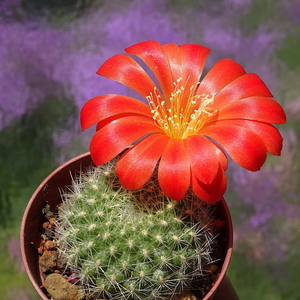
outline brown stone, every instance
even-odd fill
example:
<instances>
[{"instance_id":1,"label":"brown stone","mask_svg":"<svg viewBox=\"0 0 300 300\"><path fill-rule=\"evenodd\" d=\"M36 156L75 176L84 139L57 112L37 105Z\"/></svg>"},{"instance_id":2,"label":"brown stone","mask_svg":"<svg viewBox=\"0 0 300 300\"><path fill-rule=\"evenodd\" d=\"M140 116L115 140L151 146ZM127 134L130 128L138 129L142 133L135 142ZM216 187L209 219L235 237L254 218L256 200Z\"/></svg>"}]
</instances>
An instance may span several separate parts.
<instances>
[{"instance_id":1,"label":"brown stone","mask_svg":"<svg viewBox=\"0 0 300 300\"><path fill-rule=\"evenodd\" d=\"M180 299L178 300L197 300L197 298L191 291L187 290L185 291L181 294L180 294L178 298Z\"/></svg>"},{"instance_id":2,"label":"brown stone","mask_svg":"<svg viewBox=\"0 0 300 300\"><path fill-rule=\"evenodd\" d=\"M53 250L49 250L45 249L44 252L44 254L52 254L57 251Z\"/></svg>"},{"instance_id":3,"label":"brown stone","mask_svg":"<svg viewBox=\"0 0 300 300\"><path fill-rule=\"evenodd\" d=\"M203 267L204 271L206 271L208 273L213 273L218 269L218 265L216 264L210 264L205 266L204 265L204 269Z\"/></svg>"},{"instance_id":4,"label":"brown stone","mask_svg":"<svg viewBox=\"0 0 300 300\"><path fill-rule=\"evenodd\" d=\"M54 273L47 276L47 277L44 283L44 286L51 297L51 299L56 300L80 300L84 298L85 294L83 289L79 286L73 284L67 281L63 276L59 274Z\"/></svg>"},{"instance_id":5,"label":"brown stone","mask_svg":"<svg viewBox=\"0 0 300 300\"><path fill-rule=\"evenodd\" d=\"M57 268L60 269L65 269L67 265L68 262L66 257L62 255L58 255L57 260Z\"/></svg>"},{"instance_id":6,"label":"brown stone","mask_svg":"<svg viewBox=\"0 0 300 300\"><path fill-rule=\"evenodd\" d=\"M61 274L61 271L59 270L54 270L54 273Z\"/></svg>"},{"instance_id":7,"label":"brown stone","mask_svg":"<svg viewBox=\"0 0 300 300\"><path fill-rule=\"evenodd\" d=\"M54 225L56 223L56 219L54 218L50 218L49 221L50 225Z\"/></svg>"},{"instance_id":8,"label":"brown stone","mask_svg":"<svg viewBox=\"0 0 300 300\"><path fill-rule=\"evenodd\" d=\"M44 246L47 250L57 247L57 243L52 242L54 241L49 240L45 242Z\"/></svg>"},{"instance_id":9,"label":"brown stone","mask_svg":"<svg viewBox=\"0 0 300 300\"><path fill-rule=\"evenodd\" d=\"M43 224L43 228L47 228L49 226L49 222L44 222Z\"/></svg>"},{"instance_id":10,"label":"brown stone","mask_svg":"<svg viewBox=\"0 0 300 300\"><path fill-rule=\"evenodd\" d=\"M42 256L39 257L39 264L42 271L43 272L45 273L52 272L56 266L58 253L56 252L58 251L45 251Z\"/></svg>"},{"instance_id":11,"label":"brown stone","mask_svg":"<svg viewBox=\"0 0 300 300\"><path fill-rule=\"evenodd\" d=\"M44 250L44 247L42 246L38 248L38 252L39 254L43 254Z\"/></svg>"}]
</instances>

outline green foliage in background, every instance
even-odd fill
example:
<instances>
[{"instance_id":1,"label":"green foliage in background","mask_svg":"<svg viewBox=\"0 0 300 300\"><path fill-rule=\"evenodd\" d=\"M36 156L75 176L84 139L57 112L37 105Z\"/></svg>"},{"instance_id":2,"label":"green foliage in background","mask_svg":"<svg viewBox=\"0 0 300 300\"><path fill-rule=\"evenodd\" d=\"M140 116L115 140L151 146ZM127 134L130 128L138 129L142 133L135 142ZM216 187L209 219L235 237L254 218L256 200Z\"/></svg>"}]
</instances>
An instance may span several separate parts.
<instances>
[{"instance_id":1,"label":"green foliage in background","mask_svg":"<svg viewBox=\"0 0 300 300\"><path fill-rule=\"evenodd\" d=\"M50 97L42 102L35 108L2 130L0 137L1 161L0 184L0 227L8 227L13 225L17 219L19 221L25 207L38 182L40 182L54 169L56 154L58 154L58 149L53 142L53 134L68 128L70 126L74 125L73 121L76 114L76 109L74 103L70 100L66 98L58 100L57 98Z\"/></svg>"}]
</instances>

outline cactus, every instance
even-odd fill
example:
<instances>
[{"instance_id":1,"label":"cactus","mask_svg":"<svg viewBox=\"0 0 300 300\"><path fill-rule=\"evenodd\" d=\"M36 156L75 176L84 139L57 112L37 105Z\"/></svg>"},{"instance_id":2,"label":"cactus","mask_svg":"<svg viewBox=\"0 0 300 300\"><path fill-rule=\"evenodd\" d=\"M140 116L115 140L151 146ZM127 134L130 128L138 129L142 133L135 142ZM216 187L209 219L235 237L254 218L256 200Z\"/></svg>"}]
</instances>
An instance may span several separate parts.
<instances>
[{"instance_id":1,"label":"cactus","mask_svg":"<svg viewBox=\"0 0 300 300\"><path fill-rule=\"evenodd\" d=\"M209 212L206 205L190 193L180 202L173 201L164 196L157 187L155 181L150 181L141 190L133 191L128 191L120 186L113 172L113 164L93 168L73 179L73 185L69 190L63 193L63 202L59 209L58 226L58 231L61 255L66 258L68 267L77 272L81 282L88 290L104 298L125 299L152 299L165 298L179 293L189 287L192 281L204 273L203 267L207 264L212 262L211 251L211 243L214 239L208 225L211 221Z\"/></svg>"}]
</instances>

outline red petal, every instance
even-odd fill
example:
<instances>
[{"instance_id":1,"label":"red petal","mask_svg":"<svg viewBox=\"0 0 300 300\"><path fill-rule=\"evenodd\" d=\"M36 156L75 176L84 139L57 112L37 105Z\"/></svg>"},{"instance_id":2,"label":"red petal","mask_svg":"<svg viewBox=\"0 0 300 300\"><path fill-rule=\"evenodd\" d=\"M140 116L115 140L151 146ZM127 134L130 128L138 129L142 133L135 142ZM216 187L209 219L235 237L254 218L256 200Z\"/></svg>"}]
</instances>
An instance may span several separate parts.
<instances>
[{"instance_id":1,"label":"red petal","mask_svg":"<svg viewBox=\"0 0 300 300\"><path fill-rule=\"evenodd\" d=\"M197 94L207 94L214 95L235 79L247 73L239 64L232 60L228 59L221 59L216 63L206 75L202 81L197 91Z\"/></svg>"},{"instance_id":2,"label":"red petal","mask_svg":"<svg viewBox=\"0 0 300 300\"><path fill-rule=\"evenodd\" d=\"M168 59L170 68L172 75L172 80L173 82L182 77L182 66L181 53L180 49L178 45L174 43L170 43L168 44L162 45L163 50L165 53Z\"/></svg>"},{"instance_id":3,"label":"red petal","mask_svg":"<svg viewBox=\"0 0 300 300\"><path fill-rule=\"evenodd\" d=\"M192 174L191 181L191 183L192 189L197 197L203 201L210 204L213 204L222 199L227 187L227 179L225 173L220 165L216 176L213 182L212 183L207 185L197 179L194 174Z\"/></svg>"},{"instance_id":4,"label":"red petal","mask_svg":"<svg viewBox=\"0 0 300 300\"><path fill-rule=\"evenodd\" d=\"M267 151L268 152L274 155L280 155L282 149L282 145L283 139L280 133L277 128L270 124L259 122L244 120L234 120L230 122L235 125L244 127L250 130L259 136L263 141L266 147Z\"/></svg>"},{"instance_id":5,"label":"red petal","mask_svg":"<svg viewBox=\"0 0 300 300\"><path fill-rule=\"evenodd\" d=\"M159 83L163 93L166 99L170 99L169 98L174 89L172 73L170 67L168 58L165 53L161 44L155 41L146 41L131 46L125 49L128 54L135 55L141 59L150 69L156 77Z\"/></svg>"},{"instance_id":6,"label":"red petal","mask_svg":"<svg viewBox=\"0 0 300 300\"><path fill-rule=\"evenodd\" d=\"M183 67L182 76L184 84L188 79L188 86L195 85L200 79L206 60L209 55L211 50L208 48L200 45L192 44L185 44L180 46L181 53L182 57L182 63Z\"/></svg>"},{"instance_id":7,"label":"red petal","mask_svg":"<svg viewBox=\"0 0 300 300\"><path fill-rule=\"evenodd\" d=\"M151 95L149 94L153 92L156 85L142 67L134 60L130 57L121 53L110 58L102 64L96 73L102 76L119 82L131 88L140 94L145 97Z\"/></svg>"},{"instance_id":8,"label":"red petal","mask_svg":"<svg viewBox=\"0 0 300 300\"><path fill-rule=\"evenodd\" d=\"M90 146L91 155L93 160L96 165L100 165L107 162L116 156L121 152L128 146L139 139L150 133L156 132L160 132L160 130L149 118L140 116L134 118L130 117L125 117L115 120L112 122L101 128L96 132L91 141Z\"/></svg>"},{"instance_id":9,"label":"red petal","mask_svg":"<svg viewBox=\"0 0 300 300\"><path fill-rule=\"evenodd\" d=\"M158 161L161 156L168 141L170 138L163 134L157 133L148 136L130 149L119 161L116 166L115 170L116 174L119 178L121 184L126 188L130 190L134 189L138 189L142 187L151 177Z\"/></svg>"},{"instance_id":10,"label":"red petal","mask_svg":"<svg viewBox=\"0 0 300 300\"><path fill-rule=\"evenodd\" d=\"M226 171L228 166L228 159L226 154L217 144L215 150L218 157L218 162L219 160L220 165L224 171Z\"/></svg>"},{"instance_id":11,"label":"red petal","mask_svg":"<svg viewBox=\"0 0 300 300\"><path fill-rule=\"evenodd\" d=\"M278 124L282 124L286 122L286 116L284 111L280 104L274 100L269 98L263 97L249 97L237 101L231 102L225 105L219 107L218 112L218 120L227 119L245 119L252 120L269 123Z\"/></svg>"},{"instance_id":12,"label":"red petal","mask_svg":"<svg viewBox=\"0 0 300 300\"><path fill-rule=\"evenodd\" d=\"M236 101L241 99L256 96L269 97L273 97L271 93L262 80L257 75L252 73L248 73L240 77L233 81L221 90L215 97L214 102L214 106L219 108L226 104L230 102Z\"/></svg>"},{"instance_id":13,"label":"red petal","mask_svg":"<svg viewBox=\"0 0 300 300\"><path fill-rule=\"evenodd\" d=\"M198 179L200 181L206 184L210 184L215 177L218 171L219 167L218 156L216 152L217 146L202 135L195 135L189 136L186 140L186 148L187 152L190 162L192 172Z\"/></svg>"},{"instance_id":14,"label":"red petal","mask_svg":"<svg viewBox=\"0 0 300 300\"><path fill-rule=\"evenodd\" d=\"M222 146L232 159L246 169L253 171L257 171L264 164L266 157L266 153L267 149L262 139L256 134L252 131L247 128L235 125L234 120L224 120L209 124L201 129L201 134L208 136L215 140L218 144Z\"/></svg>"},{"instance_id":15,"label":"red petal","mask_svg":"<svg viewBox=\"0 0 300 300\"><path fill-rule=\"evenodd\" d=\"M159 163L158 176L159 183L163 192L172 199L177 201L183 198L186 192L190 185L190 166L187 154L184 140L171 138L166 146L163 154Z\"/></svg>"},{"instance_id":16,"label":"red petal","mask_svg":"<svg viewBox=\"0 0 300 300\"><path fill-rule=\"evenodd\" d=\"M114 116L125 116L129 114L140 114L148 116L152 118L152 114L150 109L148 105L137 99L125 96L119 95L114 95L104 95L93 98L86 102L82 108L80 114L80 118L82 130L84 130L97 123L107 118Z\"/></svg>"},{"instance_id":17,"label":"red petal","mask_svg":"<svg viewBox=\"0 0 300 300\"><path fill-rule=\"evenodd\" d=\"M196 91L197 85L200 80L206 60L209 56L210 50L209 48L199 45L193 44L186 44L180 46L181 53L182 59L182 64L183 68L181 78L182 76L182 83L184 87L184 91L182 97L182 106L184 107L189 98L191 91L190 89L193 85Z\"/></svg>"}]
</instances>

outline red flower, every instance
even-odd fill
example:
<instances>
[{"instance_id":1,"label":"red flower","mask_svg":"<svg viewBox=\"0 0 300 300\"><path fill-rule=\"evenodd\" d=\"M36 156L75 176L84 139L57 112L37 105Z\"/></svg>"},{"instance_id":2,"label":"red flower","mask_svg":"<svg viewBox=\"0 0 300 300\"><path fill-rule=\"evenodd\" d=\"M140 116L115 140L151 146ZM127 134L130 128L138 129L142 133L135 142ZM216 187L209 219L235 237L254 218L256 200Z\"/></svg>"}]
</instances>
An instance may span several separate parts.
<instances>
[{"instance_id":1,"label":"red flower","mask_svg":"<svg viewBox=\"0 0 300 300\"><path fill-rule=\"evenodd\" d=\"M123 54L116 55L107 60L98 70L98 74L128 86L147 99L148 105L134 98L115 94L98 96L88 101L81 110L81 124L83 130L97 123L97 131L91 140L90 147L92 158L96 165L106 163L130 145L135 144L127 150L116 165L116 172L122 185L128 189L137 189L143 186L150 178L158 164L158 179L162 191L173 200L181 200L190 187L201 200L213 204L222 197L226 189L226 175L227 161L226 152L233 160L246 169L256 172L264 164L267 152L280 156L282 145L282 138L278 130L272 125L285 123L285 113L279 104L271 99L272 95L264 83L257 75L248 73L237 63L228 59L219 60L199 83L210 49L199 45L189 44L182 45L172 44L163 45L154 41L146 41L124 49L128 54L137 56L147 65L156 77L157 84L153 81L142 67L131 56Z\"/></svg>"}]
</instances>

